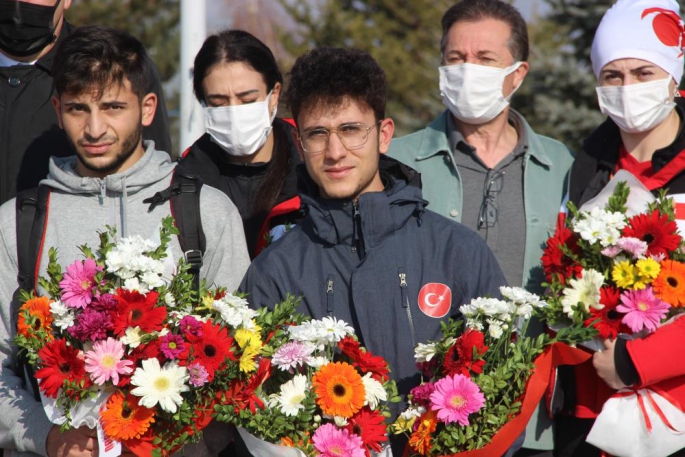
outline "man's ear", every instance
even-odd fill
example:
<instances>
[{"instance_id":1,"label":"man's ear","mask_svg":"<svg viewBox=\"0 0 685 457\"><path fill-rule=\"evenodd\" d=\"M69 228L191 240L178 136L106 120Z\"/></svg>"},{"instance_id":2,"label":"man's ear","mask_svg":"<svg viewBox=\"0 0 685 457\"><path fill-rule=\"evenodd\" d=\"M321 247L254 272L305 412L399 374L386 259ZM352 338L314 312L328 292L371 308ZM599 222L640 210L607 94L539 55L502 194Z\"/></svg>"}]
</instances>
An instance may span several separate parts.
<instances>
[{"instance_id":1,"label":"man's ear","mask_svg":"<svg viewBox=\"0 0 685 457\"><path fill-rule=\"evenodd\" d=\"M386 118L381 121L379 129L379 152L384 155L389 149L390 145L394 132L394 121L390 118Z\"/></svg>"},{"instance_id":2,"label":"man's ear","mask_svg":"<svg viewBox=\"0 0 685 457\"><path fill-rule=\"evenodd\" d=\"M52 96L51 99L52 105L56 113L59 127L63 129L62 117L61 112L61 103L60 99L56 96Z\"/></svg>"},{"instance_id":3,"label":"man's ear","mask_svg":"<svg viewBox=\"0 0 685 457\"><path fill-rule=\"evenodd\" d=\"M524 61L521 64L513 74L514 78L512 82L514 88L518 88L522 85L524 80L526 76L529 71L530 67L528 63Z\"/></svg>"},{"instance_id":4,"label":"man's ear","mask_svg":"<svg viewBox=\"0 0 685 457\"><path fill-rule=\"evenodd\" d=\"M155 93L149 93L144 96L141 102L142 125L146 127L150 125L153 121L156 110L157 104L157 97Z\"/></svg>"}]
</instances>

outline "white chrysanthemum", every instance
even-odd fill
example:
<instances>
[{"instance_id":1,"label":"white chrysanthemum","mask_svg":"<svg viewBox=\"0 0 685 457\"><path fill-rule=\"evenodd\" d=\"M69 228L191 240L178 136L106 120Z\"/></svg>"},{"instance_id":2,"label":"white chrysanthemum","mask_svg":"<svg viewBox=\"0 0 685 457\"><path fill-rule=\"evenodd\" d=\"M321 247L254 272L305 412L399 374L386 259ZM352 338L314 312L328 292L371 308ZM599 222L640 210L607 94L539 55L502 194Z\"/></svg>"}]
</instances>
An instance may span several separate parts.
<instances>
[{"instance_id":1,"label":"white chrysanthemum","mask_svg":"<svg viewBox=\"0 0 685 457\"><path fill-rule=\"evenodd\" d=\"M309 357L307 361L308 366L317 370L330 362L326 357L322 356L318 356L314 357Z\"/></svg>"},{"instance_id":2,"label":"white chrysanthemum","mask_svg":"<svg viewBox=\"0 0 685 457\"><path fill-rule=\"evenodd\" d=\"M142 294L146 294L150 291L146 283L141 282L137 277L132 277L124 280L123 289L131 291L137 291Z\"/></svg>"},{"instance_id":3,"label":"white chrysanthemum","mask_svg":"<svg viewBox=\"0 0 685 457\"><path fill-rule=\"evenodd\" d=\"M138 386L130 391L134 395L141 397L140 404L148 408L152 408L159 404L162 409L170 413L176 413L178 406L182 404L183 400L181 393L190 390L186 384L189 378L186 367L179 366L174 362L169 362L163 367L161 367L157 358L142 360L142 368L137 368L130 381L132 385Z\"/></svg>"},{"instance_id":4,"label":"white chrysanthemum","mask_svg":"<svg viewBox=\"0 0 685 457\"><path fill-rule=\"evenodd\" d=\"M159 274L149 271L145 271L141 276L141 281L146 284L149 289L154 289L163 286L165 283L161 276Z\"/></svg>"},{"instance_id":5,"label":"white chrysanthemum","mask_svg":"<svg viewBox=\"0 0 685 457\"><path fill-rule=\"evenodd\" d=\"M247 301L229 294L221 299L213 301L212 306L216 311L218 311L222 319L230 326L234 328L242 327L250 329L255 327L254 326L253 318L257 316L258 313L247 306Z\"/></svg>"},{"instance_id":6,"label":"white chrysanthemum","mask_svg":"<svg viewBox=\"0 0 685 457\"><path fill-rule=\"evenodd\" d=\"M334 415L333 420L337 427L342 428L347 426L348 425L348 421L347 418L340 416L335 416Z\"/></svg>"},{"instance_id":7,"label":"white chrysanthemum","mask_svg":"<svg viewBox=\"0 0 685 457\"><path fill-rule=\"evenodd\" d=\"M166 306L170 308L175 307L176 303L176 300L174 296L169 292L167 292L164 296L164 302Z\"/></svg>"},{"instance_id":8,"label":"white chrysanthemum","mask_svg":"<svg viewBox=\"0 0 685 457\"><path fill-rule=\"evenodd\" d=\"M334 317L327 316L319 320L313 320L312 323L319 331L320 337L331 343L336 343L342 340L345 336L354 334L354 329L345 322Z\"/></svg>"},{"instance_id":9,"label":"white chrysanthemum","mask_svg":"<svg viewBox=\"0 0 685 457\"><path fill-rule=\"evenodd\" d=\"M472 300L471 303L485 315L490 316L506 315L510 313L510 304L504 301L498 299L490 298L484 298L480 297Z\"/></svg>"},{"instance_id":10,"label":"white chrysanthemum","mask_svg":"<svg viewBox=\"0 0 685 457\"><path fill-rule=\"evenodd\" d=\"M415 362L427 362L431 360L436 354L436 349L437 343L419 343L415 349Z\"/></svg>"},{"instance_id":11,"label":"white chrysanthemum","mask_svg":"<svg viewBox=\"0 0 685 457\"><path fill-rule=\"evenodd\" d=\"M516 315L521 317L524 319L528 319L531 317L533 310L533 306L527 303L524 303L517 307L516 311Z\"/></svg>"},{"instance_id":12,"label":"white chrysanthemum","mask_svg":"<svg viewBox=\"0 0 685 457\"><path fill-rule=\"evenodd\" d=\"M487 319L488 327L488 332L491 337L495 339L499 339L503 333L503 326L502 322L491 319Z\"/></svg>"},{"instance_id":13,"label":"white chrysanthemum","mask_svg":"<svg viewBox=\"0 0 685 457\"><path fill-rule=\"evenodd\" d=\"M465 317L470 318L475 317L478 313L479 308L475 305L473 304L467 304L459 307L459 310L461 314Z\"/></svg>"},{"instance_id":14,"label":"white chrysanthemum","mask_svg":"<svg viewBox=\"0 0 685 457\"><path fill-rule=\"evenodd\" d=\"M425 407L421 406L413 405L408 408L400 414L401 418L408 421L414 418L418 418L419 417L426 412Z\"/></svg>"},{"instance_id":15,"label":"white chrysanthemum","mask_svg":"<svg viewBox=\"0 0 685 457\"><path fill-rule=\"evenodd\" d=\"M125 336L121 337L121 342L131 348L137 348L141 343L143 334L140 327L136 326L137 327L128 327L125 332Z\"/></svg>"},{"instance_id":16,"label":"white chrysanthemum","mask_svg":"<svg viewBox=\"0 0 685 457\"><path fill-rule=\"evenodd\" d=\"M304 409L302 402L306 397L307 387L307 377L303 375L296 375L289 381L281 385L280 394L271 394L269 401L269 405L273 408L277 407L287 416L297 416L300 410Z\"/></svg>"},{"instance_id":17,"label":"white chrysanthemum","mask_svg":"<svg viewBox=\"0 0 685 457\"><path fill-rule=\"evenodd\" d=\"M365 405L368 405L372 410L376 409L381 401L387 401L387 393L381 383L371 377L372 373L367 373L362 379L365 391Z\"/></svg>"},{"instance_id":18,"label":"white chrysanthemum","mask_svg":"<svg viewBox=\"0 0 685 457\"><path fill-rule=\"evenodd\" d=\"M482 323L482 322L479 321L475 319L468 318L467 320L466 318L466 327L477 331L482 331L484 327Z\"/></svg>"},{"instance_id":19,"label":"white chrysanthemum","mask_svg":"<svg viewBox=\"0 0 685 457\"><path fill-rule=\"evenodd\" d=\"M605 247L616 243L620 236L620 230L625 227L626 223L625 217L622 213L616 212L610 212L598 207L594 207L591 211L582 213L585 216L573 222L573 230L577 233L584 239L593 244L598 242Z\"/></svg>"},{"instance_id":20,"label":"white chrysanthemum","mask_svg":"<svg viewBox=\"0 0 685 457\"><path fill-rule=\"evenodd\" d=\"M604 306L600 304L600 289L604 282L604 276L599 272L593 269L582 270L582 277L579 279L569 279L569 286L562 291L564 296L561 301L563 312L572 318L576 309L581 306L586 313L590 307L600 309Z\"/></svg>"},{"instance_id":21,"label":"white chrysanthemum","mask_svg":"<svg viewBox=\"0 0 685 457\"><path fill-rule=\"evenodd\" d=\"M53 325L61 330L65 330L74 325L75 321L75 314L72 308L66 306L65 304L58 300L51 303L50 305L50 309L53 316Z\"/></svg>"}]
</instances>

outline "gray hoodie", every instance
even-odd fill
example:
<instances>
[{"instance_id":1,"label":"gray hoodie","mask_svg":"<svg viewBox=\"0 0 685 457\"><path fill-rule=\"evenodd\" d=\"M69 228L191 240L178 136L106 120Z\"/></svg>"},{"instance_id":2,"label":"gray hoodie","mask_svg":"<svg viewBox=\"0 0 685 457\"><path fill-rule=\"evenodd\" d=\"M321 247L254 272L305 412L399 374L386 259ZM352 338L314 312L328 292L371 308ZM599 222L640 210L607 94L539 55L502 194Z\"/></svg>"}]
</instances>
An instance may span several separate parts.
<instances>
[{"instance_id":1,"label":"gray hoodie","mask_svg":"<svg viewBox=\"0 0 685 457\"><path fill-rule=\"evenodd\" d=\"M170 215L170 203L157 206L150 212L143 200L168 187L170 183L174 167L167 153L154 150L154 142L146 142L146 151L143 157L125 172L108 176L103 179L78 176L75 171L76 157L62 158L51 158L48 178L41 182L52 187L39 274L47 278L48 247L58 247L58 257L64 267L83 255L77 247L85 243L96 249L98 245L98 231L104 230L106 225L116 226L119 234L125 236L139 235L143 237L157 240L162 217ZM5 456L46 456L45 444L48 432L52 426L45 414L42 406L24 386L12 369L18 349L12 342L16 333L17 317L10 312L12 295L17 287L16 220L14 199L0 206L0 334L0 449L5 449ZM208 283L225 286L230 290L236 290L249 265L249 260L240 215L225 193L208 186L203 186L200 199L202 224L206 239L206 249L201 275ZM213 442L211 435L223 442L228 438L227 430L215 430L219 433L207 433L205 439L215 455L225 443ZM170 243L171 257L177 260L181 255L180 246L175 236ZM189 455L207 455L207 449L193 449Z\"/></svg>"}]
</instances>

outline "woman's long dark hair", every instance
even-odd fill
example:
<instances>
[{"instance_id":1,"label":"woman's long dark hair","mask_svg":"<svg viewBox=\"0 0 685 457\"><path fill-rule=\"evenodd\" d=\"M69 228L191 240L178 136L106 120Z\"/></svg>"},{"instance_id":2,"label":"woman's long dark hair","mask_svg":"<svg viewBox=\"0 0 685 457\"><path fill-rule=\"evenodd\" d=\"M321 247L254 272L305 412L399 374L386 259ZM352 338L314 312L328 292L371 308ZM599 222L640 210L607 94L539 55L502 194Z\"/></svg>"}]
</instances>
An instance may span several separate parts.
<instances>
[{"instance_id":1,"label":"woman's long dark hair","mask_svg":"<svg viewBox=\"0 0 685 457\"><path fill-rule=\"evenodd\" d=\"M210 71L217 65L224 63L242 62L262 75L267 87L267 93L272 91L277 83L283 84L283 78L272 52L265 44L251 34L241 30L225 30L207 38L195 58L194 63L193 84L194 92L198 101L204 102L205 95L202 83ZM274 148L271 160L264 178L256 196L254 212L269 212L274 205L283 186L290 169L291 154L288 149L289 141L285 138L280 138L286 133L274 127Z\"/></svg>"}]
</instances>

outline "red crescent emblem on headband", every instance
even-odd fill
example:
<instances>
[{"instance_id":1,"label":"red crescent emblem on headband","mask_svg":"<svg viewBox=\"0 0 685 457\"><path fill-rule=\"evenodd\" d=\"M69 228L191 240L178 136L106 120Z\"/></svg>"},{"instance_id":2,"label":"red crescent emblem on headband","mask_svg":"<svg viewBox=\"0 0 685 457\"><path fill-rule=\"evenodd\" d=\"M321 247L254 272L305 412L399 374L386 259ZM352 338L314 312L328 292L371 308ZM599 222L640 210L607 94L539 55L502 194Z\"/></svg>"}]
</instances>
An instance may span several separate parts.
<instances>
[{"instance_id":1,"label":"red crescent emblem on headband","mask_svg":"<svg viewBox=\"0 0 685 457\"><path fill-rule=\"evenodd\" d=\"M664 45L672 47L677 47L681 49L685 46L685 29L680 17L674 12L670 10L659 8L649 8L643 11L641 18L644 19L648 14L656 13L652 23L653 28L655 33L658 38Z\"/></svg>"},{"instance_id":2,"label":"red crescent emblem on headband","mask_svg":"<svg viewBox=\"0 0 685 457\"><path fill-rule=\"evenodd\" d=\"M452 295L451 290L447 285L439 283L426 283L421 289L418 296L418 305L421 311L429 317L438 318L444 317L450 311L452 300Z\"/></svg>"}]
</instances>

